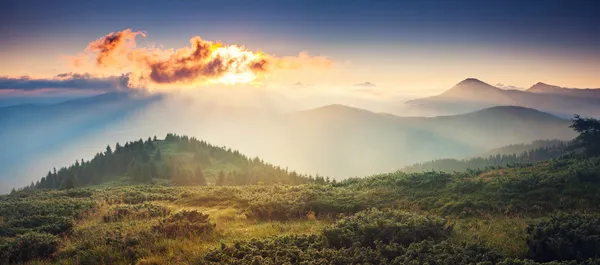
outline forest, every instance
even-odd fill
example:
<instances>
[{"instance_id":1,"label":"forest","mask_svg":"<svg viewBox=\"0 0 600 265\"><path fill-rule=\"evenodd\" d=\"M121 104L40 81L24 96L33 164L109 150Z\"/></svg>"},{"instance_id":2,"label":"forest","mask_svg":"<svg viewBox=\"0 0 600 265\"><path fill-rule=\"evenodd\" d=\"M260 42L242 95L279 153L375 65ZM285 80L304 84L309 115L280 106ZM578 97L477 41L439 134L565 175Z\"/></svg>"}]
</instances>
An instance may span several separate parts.
<instances>
[{"instance_id":1,"label":"forest","mask_svg":"<svg viewBox=\"0 0 600 265\"><path fill-rule=\"evenodd\" d=\"M532 163L551 159L555 159L568 154L568 142L557 140L539 140L526 145L522 144L516 145L511 145L492 150L487 155L463 159L454 159L450 158L433 160L428 162L418 163L403 168L402 171L407 172L440 171L449 172L457 171L460 172L470 169L482 169L489 168L511 166L509 165Z\"/></svg>"},{"instance_id":2,"label":"forest","mask_svg":"<svg viewBox=\"0 0 600 265\"><path fill-rule=\"evenodd\" d=\"M73 165L56 170L55 168L39 181L28 186L29 189L65 189L103 184L109 182L124 184L147 184L165 182L169 182L175 185L206 185L210 182L216 185L241 185L265 183L300 184L315 180L310 176L304 176L264 162L258 158L251 159L234 150L214 146L194 138L172 134L167 134L164 140L158 140L156 136L145 141L141 138L137 141L126 142L122 147L118 142L113 150L109 144L105 151L97 153L91 161L76 161Z\"/></svg>"},{"instance_id":3,"label":"forest","mask_svg":"<svg viewBox=\"0 0 600 265\"><path fill-rule=\"evenodd\" d=\"M600 202L600 137L600 124L595 120L575 117L572 127L580 135L569 145L569 154L546 160L509 166L448 173L437 171L410 173L400 171L334 182L322 177L303 176L236 153L185 137L169 134L165 140L139 141L98 154L95 158L51 173L43 181L0 197L0 263L5 264L380 264L591 264L600 264L600 219L598 213ZM146 180L136 177L136 169L150 167L151 161L157 164L156 174ZM198 149L209 153L203 163L195 163ZM113 158L118 157L130 159L118 169L107 165L119 165ZM246 182L235 182L237 171L245 173ZM197 166L202 167L202 178L192 174ZM178 174L188 171L186 181L180 182ZM221 175L230 176L230 180L220 182Z\"/></svg>"}]
</instances>

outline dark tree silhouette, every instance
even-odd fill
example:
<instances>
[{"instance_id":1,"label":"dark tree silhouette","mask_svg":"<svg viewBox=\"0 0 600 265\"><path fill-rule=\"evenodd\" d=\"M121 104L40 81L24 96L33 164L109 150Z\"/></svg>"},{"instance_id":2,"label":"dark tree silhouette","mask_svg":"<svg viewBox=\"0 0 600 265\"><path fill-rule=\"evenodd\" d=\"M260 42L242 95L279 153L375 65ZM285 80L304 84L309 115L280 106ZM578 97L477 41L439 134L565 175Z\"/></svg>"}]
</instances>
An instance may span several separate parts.
<instances>
[{"instance_id":1,"label":"dark tree silhouette","mask_svg":"<svg viewBox=\"0 0 600 265\"><path fill-rule=\"evenodd\" d=\"M572 148L577 151L581 151L584 155L591 156L596 156L600 155L600 121L596 119L592 118L582 118L578 115L574 115L573 122L570 128L573 128L579 135L573 140Z\"/></svg>"}]
</instances>

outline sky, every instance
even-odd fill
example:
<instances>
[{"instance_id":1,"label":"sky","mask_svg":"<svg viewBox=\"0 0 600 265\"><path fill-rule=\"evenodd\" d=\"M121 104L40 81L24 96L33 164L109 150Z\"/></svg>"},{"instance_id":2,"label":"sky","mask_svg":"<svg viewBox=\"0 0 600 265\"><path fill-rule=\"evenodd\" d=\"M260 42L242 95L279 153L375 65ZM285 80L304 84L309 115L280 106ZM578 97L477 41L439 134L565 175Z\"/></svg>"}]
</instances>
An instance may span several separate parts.
<instances>
[{"instance_id":1,"label":"sky","mask_svg":"<svg viewBox=\"0 0 600 265\"><path fill-rule=\"evenodd\" d=\"M165 60L140 67L137 61L108 72L73 65L73 58L90 51L90 42L127 29L147 35L134 37L138 47L158 47L163 52L190 46L190 39L198 35L204 40L244 46L248 50L269 55L276 61L297 60L302 68L282 71L260 70L260 84L274 87L305 85L323 89L354 89L395 91L424 95L440 92L468 77L474 77L489 83L524 88L539 82L568 87L600 88L600 3L594 0L496 1L461 0L347 1L190 1L186 0L166 1L59 1L9 0L0 2L0 89L0 97L35 91L46 93L82 90L100 91L122 84L119 70L126 72L139 70L140 79L149 79L148 71ZM312 63L312 58L326 58L332 65L325 70ZM79 76L67 76L71 83L64 83L55 76L70 72ZM296 59L303 52L309 55L303 60ZM201 86L197 81L192 86Z\"/></svg>"}]
</instances>

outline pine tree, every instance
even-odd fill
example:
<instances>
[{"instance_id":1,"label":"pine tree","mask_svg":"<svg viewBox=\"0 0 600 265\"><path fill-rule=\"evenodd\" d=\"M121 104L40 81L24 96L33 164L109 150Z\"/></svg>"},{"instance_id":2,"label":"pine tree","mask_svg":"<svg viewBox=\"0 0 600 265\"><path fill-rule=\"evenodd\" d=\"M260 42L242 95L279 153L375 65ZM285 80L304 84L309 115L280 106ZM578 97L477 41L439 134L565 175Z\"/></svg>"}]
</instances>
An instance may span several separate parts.
<instances>
[{"instance_id":1,"label":"pine tree","mask_svg":"<svg viewBox=\"0 0 600 265\"><path fill-rule=\"evenodd\" d=\"M162 160L162 155L160 149L157 149L157 151L154 157L155 159L155 160L159 161Z\"/></svg>"},{"instance_id":2,"label":"pine tree","mask_svg":"<svg viewBox=\"0 0 600 265\"><path fill-rule=\"evenodd\" d=\"M153 178L157 178L158 176L159 175L157 166L155 162L151 160L148 164L148 172L150 177Z\"/></svg>"},{"instance_id":3,"label":"pine tree","mask_svg":"<svg viewBox=\"0 0 600 265\"><path fill-rule=\"evenodd\" d=\"M189 185L190 183L190 172L187 168L183 168L183 167L179 165L175 165L174 168L174 173L172 177L172 181L177 185Z\"/></svg>"},{"instance_id":4,"label":"pine tree","mask_svg":"<svg viewBox=\"0 0 600 265\"><path fill-rule=\"evenodd\" d=\"M136 161L135 156L131 161L128 167L127 172L126 174L131 178L133 182L139 183L143 182L143 178L144 178L143 174L142 165Z\"/></svg>"},{"instance_id":5,"label":"pine tree","mask_svg":"<svg viewBox=\"0 0 600 265\"><path fill-rule=\"evenodd\" d=\"M61 189L71 189L75 188L75 183L74 176L70 174L63 180L63 181L61 185Z\"/></svg>"},{"instance_id":6,"label":"pine tree","mask_svg":"<svg viewBox=\"0 0 600 265\"><path fill-rule=\"evenodd\" d=\"M145 144L147 145L145 146L151 150L155 149L155 147L153 143L151 138L149 137L146 142Z\"/></svg>"},{"instance_id":7,"label":"pine tree","mask_svg":"<svg viewBox=\"0 0 600 265\"><path fill-rule=\"evenodd\" d=\"M215 185L216 184L218 186L223 186L225 183L225 175L223 171L220 171L217 177Z\"/></svg>"},{"instance_id":8,"label":"pine tree","mask_svg":"<svg viewBox=\"0 0 600 265\"><path fill-rule=\"evenodd\" d=\"M206 185L206 180L203 171L202 167L199 164L196 168L194 178L195 182L199 185L203 185L202 186Z\"/></svg>"}]
</instances>

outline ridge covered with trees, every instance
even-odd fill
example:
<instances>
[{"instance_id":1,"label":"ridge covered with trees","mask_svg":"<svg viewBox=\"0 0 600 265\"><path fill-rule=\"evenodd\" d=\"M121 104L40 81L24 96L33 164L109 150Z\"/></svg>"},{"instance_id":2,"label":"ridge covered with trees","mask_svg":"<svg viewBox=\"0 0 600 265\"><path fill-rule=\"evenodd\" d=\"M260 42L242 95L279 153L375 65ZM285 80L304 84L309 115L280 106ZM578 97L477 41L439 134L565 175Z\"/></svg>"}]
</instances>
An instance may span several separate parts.
<instances>
[{"instance_id":1,"label":"ridge covered with trees","mask_svg":"<svg viewBox=\"0 0 600 265\"><path fill-rule=\"evenodd\" d=\"M456 159L450 158L433 160L433 161L417 163L403 168L402 171L411 173L414 172L437 171L450 172L463 172L469 169L480 169L512 166L516 164L524 164L559 158L569 152L569 143L564 141L556 140L545 140L541 141L536 141L527 145L521 144L508 146L490 151L490 154L486 156L474 157L466 159Z\"/></svg>"},{"instance_id":2,"label":"ridge covered with trees","mask_svg":"<svg viewBox=\"0 0 600 265\"><path fill-rule=\"evenodd\" d=\"M104 152L99 152L90 161L76 161L73 165L48 172L46 176L26 188L36 189L67 189L101 184L113 181L119 181L131 184L148 184L158 182L168 182L174 185L240 185L281 183L282 184L300 184L309 182L314 180L312 176L305 176L283 168L269 164L257 158L249 158L234 150L214 146L198 139L174 134L167 134L164 140L158 140L155 136L146 140L141 139L137 141L127 142L121 146L118 142L113 149L109 144ZM317 176L319 181L325 181L321 177Z\"/></svg>"}]
</instances>

